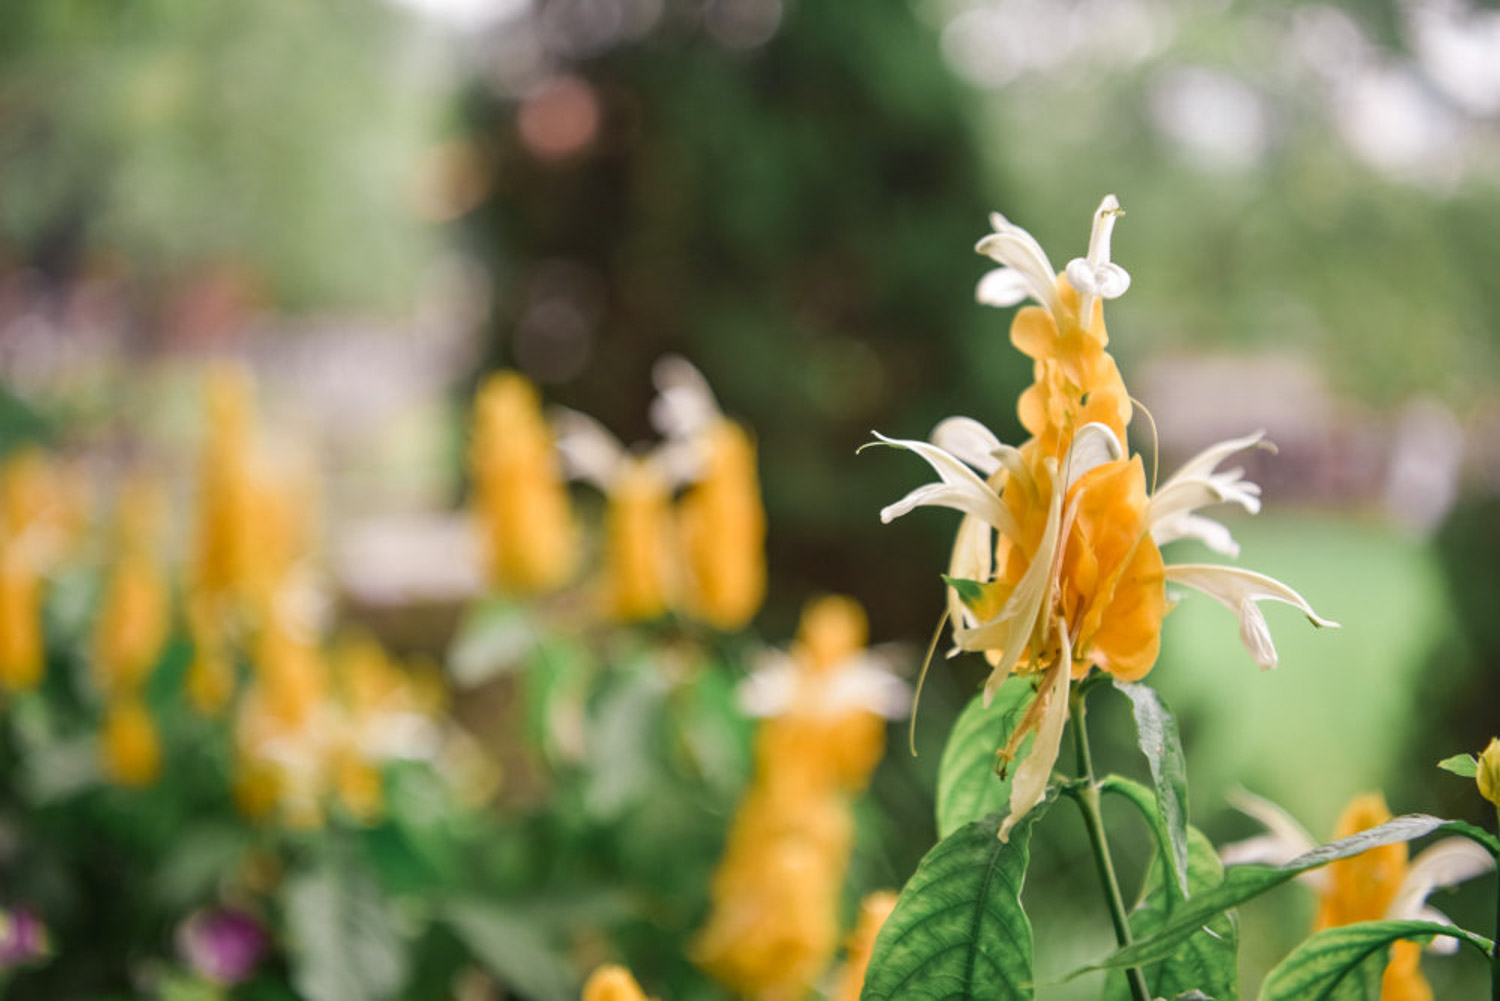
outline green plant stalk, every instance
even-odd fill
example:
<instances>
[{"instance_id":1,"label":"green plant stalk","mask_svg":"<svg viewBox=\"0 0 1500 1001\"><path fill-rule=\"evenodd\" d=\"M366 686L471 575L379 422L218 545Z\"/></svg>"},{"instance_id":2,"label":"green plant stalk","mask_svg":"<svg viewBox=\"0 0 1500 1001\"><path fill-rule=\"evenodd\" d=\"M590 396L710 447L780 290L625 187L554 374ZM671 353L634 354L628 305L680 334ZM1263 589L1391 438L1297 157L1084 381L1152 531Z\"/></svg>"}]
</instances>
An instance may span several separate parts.
<instances>
[{"instance_id":1,"label":"green plant stalk","mask_svg":"<svg viewBox=\"0 0 1500 1001\"><path fill-rule=\"evenodd\" d=\"M1105 833L1100 803L1099 786L1094 775L1085 724L1085 706L1084 693L1081 686L1072 699L1071 709L1079 782L1069 790L1082 813L1118 944L1122 948L1133 944L1127 914ZM1134 1001L1153 1001L1141 967L1129 967L1124 971Z\"/></svg>"}]
</instances>

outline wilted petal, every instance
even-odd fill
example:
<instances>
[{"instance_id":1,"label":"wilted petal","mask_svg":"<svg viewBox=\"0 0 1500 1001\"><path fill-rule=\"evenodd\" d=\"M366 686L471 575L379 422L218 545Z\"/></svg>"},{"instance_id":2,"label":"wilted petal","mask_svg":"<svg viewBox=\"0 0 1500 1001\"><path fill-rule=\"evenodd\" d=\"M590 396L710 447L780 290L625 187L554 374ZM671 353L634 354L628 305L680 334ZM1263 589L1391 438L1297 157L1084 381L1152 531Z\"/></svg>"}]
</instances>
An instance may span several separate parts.
<instances>
[{"instance_id":1,"label":"wilted petal","mask_svg":"<svg viewBox=\"0 0 1500 1001\"><path fill-rule=\"evenodd\" d=\"M1276 666L1277 656L1268 626L1256 603L1263 600L1279 601L1297 607L1318 627L1338 628L1338 623L1321 618L1303 597L1288 586L1265 575L1238 568L1198 564L1166 565L1166 579L1196 589L1225 605L1240 618L1242 642L1262 669L1271 669Z\"/></svg>"},{"instance_id":2,"label":"wilted petal","mask_svg":"<svg viewBox=\"0 0 1500 1001\"><path fill-rule=\"evenodd\" d=\"M1053 768L1059 755L1063 729L1068 715L1069 687L1071 679L1071 645L1064 627L1058 661L1051 667L1044 687L1036 696L1046 700L1031 751L1016 767L1011 790L1010 809L998 832L1000 841L1007 841L1011 828L1044 798Z\"/></svg>"}]
</instances>

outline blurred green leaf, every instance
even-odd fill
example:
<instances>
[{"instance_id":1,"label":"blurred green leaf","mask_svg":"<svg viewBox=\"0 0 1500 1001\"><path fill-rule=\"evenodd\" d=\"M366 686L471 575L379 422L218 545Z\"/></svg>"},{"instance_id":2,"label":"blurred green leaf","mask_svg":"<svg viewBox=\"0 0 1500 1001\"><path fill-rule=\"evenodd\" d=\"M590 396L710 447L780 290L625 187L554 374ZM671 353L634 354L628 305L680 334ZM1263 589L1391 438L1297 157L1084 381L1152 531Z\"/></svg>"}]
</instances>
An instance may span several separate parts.
<instances>
[{"instance_id":1,"label":"blurred green leaf","mask_svg":"<svg viewBox=\"0 0 1500 1001\"><path fill-rule=\"evenodd\" d=\"M886 999L965 999L997 1001L1032 998L1032 929L1020 899L1028 862L1031 830L1055 799L1055 792L1030 812L1013 829L1007 842L995 836L1003 817L999 812L968 824L940 842L928 853L902 892L895 908L877 937L861 997L866 1001Z\"/></svg>"},{"instance_id":2,"label":"blurred green leaf","mask_svg":"<svg viewBox=\"0 0 1500 1001\"><path fill-rule=\"evenodd\" d=\"M937 827L940 838L945 838L977 818L1004 808L1008 805L1011 776L1002 779L995 770L996 753L1006 742L1035 694L1029 680L1013 675L1001 686L991 704L986 708L982 693L975 694L956 720L944 749L939 769L936 794ZM1027 737L1019 753L1024 756L1032 738Z\"/></svg>"},{"instance_id":3,"label":"blurred green leaf","mask_svg":"<svg viewBox=\"0 0 1500 1001\"><path fill-rule=\"evenodd\" d=\"M153 886L157 898L169 909L185 910L210 898L225 873L235 871L240 858L250 843L250 836L244 828L222 823L213 823L190 827L174 838L171 849L154 875Z\"/></svg>"},{"instance_id":4,"label":"blurred green leaf","mask_svg":"<svg viewBox=\"0 0 1500 1001\"><path fill-rule=\"evenodd\" d=\"M474 955L508 986L534 1001L571 1001L577 997L578 987L572 980L566 965L557 955L532 919L485 902L473 901L455 901L444 905L441 912L443 918Z\"/></svg>"},{"instance_id":5,"label":"blurred green leaf","mask_svg":"<svg viewBox=\"0 0 1500 1001\"><path fill-rule=\"evenodd\" d=\"M1184 895L1188 892L1188 850L1187 839L1188 813L1186 760L1176 722L1160 696L1145 684L1116 682L1115 687L1129 698L1132 704L1139 746L1147 759L1155 790L1156 806L1170 845L1169 860L1173 875Z\"/></svg>"},{"instance_id":6,"label":"blurred green leaf","mask_svg":"<svg viewBox=\"0 0 1500 1001\"><path fill-rule=\"evenodd\" d=\"M1367 922L1327 929L1310 936L1269 973L1262 985L1260 1001L1380 1001L1381 979L1389 946L1399 939L1423 939L1438 935L1449 936L1474 947L1487 956L1493 944L1483 937L1450 925L1420 920Z\"/></svg>"},{"instance_id":7,"label":"blurred green leaf","mask_svg":"<svg viewBox=\"0 0 1500 1001\"><path fill-rule=\"evenodd\" d=\"M503 675L516 672L528 663L528 658L537 645L538 637L531 617L524 606L507 599L492 596L477 603L467 612L449 648L447 669L458 688L476 687Z\"/></svg>"},{"instance_id":8,"label":"blurred green leaf","mask_svg":"<svg viewBox=\"0 0 1500 1001\"><path fill-rule=\"evenodd\" d=\"M402 985L407 966L406 944L378 888L368 875L341 855L333 855L323 866L291 878L285 891L287 931L293 986L310 1001L378 1001L393 995Z\"/></svg>"},{"instance_id":9,"label":"blurred green leaf","mask_svg":"<svg viewBox=\"0 0 1500 1001\"><path fill-rule=\"evenodd\" d=\"M627 804L638 799L651 780L653 769L652 753L657 746L656 736L668 685L648 660L623 669L617 683L606 691L598 706L588 732L589 775L586 798L589 809L598 816L605 818L616 816Z\"/></svg>"}]
</instances>

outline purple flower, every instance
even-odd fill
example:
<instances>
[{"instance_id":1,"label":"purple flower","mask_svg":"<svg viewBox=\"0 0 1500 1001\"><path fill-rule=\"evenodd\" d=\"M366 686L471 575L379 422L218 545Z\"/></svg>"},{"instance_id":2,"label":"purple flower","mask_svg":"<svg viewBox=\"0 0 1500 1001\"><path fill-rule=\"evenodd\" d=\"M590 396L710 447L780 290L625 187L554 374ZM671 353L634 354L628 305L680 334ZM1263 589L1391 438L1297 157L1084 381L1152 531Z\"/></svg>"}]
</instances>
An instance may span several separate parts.
<instances>
[{"instance_id":1,"label":"purple flower","mask_svg":"<svg viewBox=\"0 0 1500 1001\"><path fill-rule=\"evenodd\" d=\"M34 912L24 906L8 910L0 910L0 971L8 970L38 962L50 955L50 943L46 928Z\"/></svg>"},{"instance_id":2,"label":"purple flower","mask_svg":"<svg viewBox=\"0 0 1500 1001\"><path fill-rule=\"evenodd\" d=\"M268 943L265 931L255 919L245 912L225 907L198 910L179 926L176 937L177 947L184 960L195 972L216 983L227 986L240 983L249 977L266 952Z\"/></svg>"}]
</instances>

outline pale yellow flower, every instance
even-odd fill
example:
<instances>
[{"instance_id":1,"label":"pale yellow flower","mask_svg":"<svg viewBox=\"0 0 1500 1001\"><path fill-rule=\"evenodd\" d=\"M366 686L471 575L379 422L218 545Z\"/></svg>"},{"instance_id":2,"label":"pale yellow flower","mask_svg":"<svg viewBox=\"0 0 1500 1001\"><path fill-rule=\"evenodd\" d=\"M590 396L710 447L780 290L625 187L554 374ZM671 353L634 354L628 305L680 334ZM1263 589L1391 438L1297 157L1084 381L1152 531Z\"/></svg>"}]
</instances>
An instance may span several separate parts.
<instances>
[{"instance_id":1,"label":"pale yellow flower","mask_svg":"<svg viewBox=\"0 0 1500 1001\"><path fill-rule=\"evenodd\" d=\"M847 942L846 958L831 996L831 1001L859 1001L877 935L896 906L898 895L890 891L877 891L866 896L861 903L858 921Z\"/></svg>"},{"instance_id":2,"label":"pale yellow flower","mask_svg":"<svg viewBox=\"0 0 1500 1001\"><path fill-rule=\"evenodd\" d=\"M156 554L156 538L164 505L159 489L141 479L128 484L120 495L115 563L109 572L94 634L92 667L96 684L106 695L137 691L155 667L169 634L170 598L166 577Z\"/></svg>"},{"instance_id":3,"label":"pale yellow flower","mask_svg":"<svg viewBox=\"0 0 1500 1001\"><path fill-rule=\"evenodd\" d=\"M100 753L105 775L118 784L130 787L140 787L152 784L160 774L162 764L160 741L154 721L140 697L129 695L113 701L107 708L100 735Z\"/></svg>"},{"instance_id":4,"label":"pale yellow flower","mask_svg":"<svg viewBox=\"0 0 1500 1001\"><path fill-rule=\"evenodd\" d=\"M1493 738L1479 757L1476 781L1481 795L1495 806L1500 807L1500 738Z\"/></svg>"},{"instance_id":5,"label":"pale yellow flower","mask_svg":"<svg viewBox=\"0 0 1500 1001\"><path fill-rule=\"evenodd\" d=\"M593 972L585 983L580 1001L648 1001L647 997L627 969L617 965L606 965L600 967Z\"/></svg>"}]
</instances>

